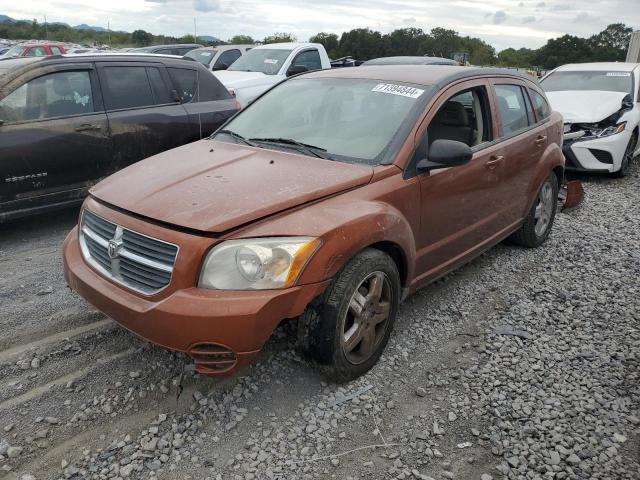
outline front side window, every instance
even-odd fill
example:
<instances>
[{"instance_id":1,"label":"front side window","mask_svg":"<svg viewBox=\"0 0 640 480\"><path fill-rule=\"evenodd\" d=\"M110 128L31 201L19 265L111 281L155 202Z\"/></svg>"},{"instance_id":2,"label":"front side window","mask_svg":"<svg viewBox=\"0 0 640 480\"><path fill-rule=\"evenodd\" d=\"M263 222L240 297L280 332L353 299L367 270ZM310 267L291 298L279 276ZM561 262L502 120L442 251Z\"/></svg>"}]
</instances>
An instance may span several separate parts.
<instances>
[{"instance_id":1,"label":"front side window","mask_svg":"<svg viewBox=\"0 0 640 480\"><path fill-rule=\"evenodd\" d=\"M533 107L536 113L537 118L539 122L540 121L550 116L551 114L551 110L548 103L544 97L537 92L533 90L529 90L530 92L533 103Z\"/></svg>"},{"instance_id":2,"label":"front side window","mask_svg":"<svg viewBox=\"0 0 640 480\"><path fill-rule=\"evenodd\" d=\"M103 69L104 82L102 82L105 93L105 102L108 110L112 110L141 107L153 105L154 101L150 84L144 66L108 66Z\"/></svg>"},{"instance_id":3,"label":"front side window","mask_svg":"<svg viewBox=\"0 0 640 480\"><path fill-rule=\"evenodd\" d=\"M69 71L52 73L32 80L22 85L0 101L0 118L5 122L16 122L31 121L59 117L88 114L94 111L89 73L85 71Z\"/></svg>"},{"instance_id":4,"label":"front side window","mask_svg":"<svg viewBox=\"0 0 640 480\"><path fill-rule=\"evenodd\" d=\"M197 94L197 72L194 70L178 68L168 68L170 75L180 97L181 103L188 103L192 101Z\"/></svg>"},{"instance_id":5,"label":"front side window","mask_svg":"<svg viewBox=\"0 0 640 480\"><path fill-rule=\"evenodd\" d=\"M458 141L473 147L492 140L491 125L491 119L485 87L478 87L458 93L446 101L440 108L428 126L428 139L429 145L438 139L444 139Z\"/></svg>"},{"instance_id":6,"label":"front side window","mask_svg":"<svg viewBox=\"0 0 640 480\"><path fill-rule=\"evenodd\" d=\"M61 55L62 53L60 49L58 47L52 46L51 49L53 55Z\"/></svg>"},{"instance_id":7,"label":"front side window","mask_svg":"<svg viewBox=\"0 0 640 480\"><path fill-rule=\"evenodd\" d=\"M633 82L631 72L611 71L557 71L550 74L541 81L541 86L545 92L564 91L608 91L621 92L633 94Z\"/></svg>"},{"instance_id":8,"label":"front side window","mask_svg":"<svg viewBox=\"0 0 640 480\"><path fill-rule=\"evenodd\" d=\"M301 65L306 67L310 70L317 70L322 69L321 59L319 53L317 49L302 52L296 56L291 65Z\"/></svg>"},{"instance_id":9,"label":"front side window","mask_svg":"<svg viewBox=\"0 0 640 480\"><path fill-rule=\"evenodd\" d=\"M241 57L241 52L237 49L234 49L223 52L218 59L215 64L216 67L221 67L225 65L228 67L234 63L237 59Z\"/></svg>"},{"instance_id":10,"label":"front side window","mask_svg":"<svg viewBox=\"0 0 640 480\"><path fill-rule=\"evenodd\" d=\"M260 48L249 51L243 56L236 61L229 67L228 71L260 72L269 75L274 75L278 73L283 64L293 50Z\"/></svg>"},{"instance_id":11,"label":"front side window","mask_svg":"<svg viewBox=\"0 0 640 480\"><path fill-rule=\"evenodd\" d=\"M302 77L279 85L239 114L225 128L263 148L290 148L294 150L302 147L277 141L284 139L312 146L314 151L335 160L373 165L378 165L402 126L415 121L414 108L424 92L424 87L365 79L307 78ZM234 141L233 137L218 133L220 139Z\"/></svg>"},{"instance_id":12,"label":"front side window","mask_svg":"<svg viewBox=\"0 0 640 480\"><path fill-rule=\"evenodd\" d=\"M496 94L502 127L503 135L507 136L516 132L529 126L526 105L521 87L517 85L504 85L495 85Z\"/></svg>"}]
</instances>

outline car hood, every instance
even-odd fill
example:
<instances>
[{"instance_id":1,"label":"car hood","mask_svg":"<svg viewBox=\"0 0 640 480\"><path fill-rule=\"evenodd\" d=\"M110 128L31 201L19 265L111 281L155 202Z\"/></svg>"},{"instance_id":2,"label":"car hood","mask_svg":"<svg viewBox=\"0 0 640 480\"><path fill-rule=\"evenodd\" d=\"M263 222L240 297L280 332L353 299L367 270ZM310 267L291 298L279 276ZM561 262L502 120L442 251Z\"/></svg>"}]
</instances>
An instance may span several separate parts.
<instances>
[{"instance_id":1,"label":"car hood","mask_svg":"<svg viewBox=\"0 0 640 480\"><path fill-rule=\"evenodd\" d=\"M546 95L553 109L561 113L565 123L594 123L599 122L621 109L621 104L622 100L627 94L623 92L599 91L563 91L547 92Z\"/></svg>"},{"instance_id":2,"label":"car hood","mask_svg":"<svg viewBox=\"0 0 640 480\"><path fill-rule=\"evenodd\" d=\"M205 232L219 233L290 208L368 183L373 175L373 167L348 164L291 153L245 146L210 140L202 140L146 159L116 173L94 186L90 193L99 200L142 216L177 226Z\"/></svg>"},{"instance_id":3,"label":"car hood","mask_svg":"<svg viewBox=\"0 0 640 480\"><path fill-rule=\"evenodd\" d=\"M260 85L270 85L278 82L282 78L277 75L269 75L259 72L227 71L216 71L214 74L223 84L226 88L243 88Z\"/></svg>"}]
</instances>

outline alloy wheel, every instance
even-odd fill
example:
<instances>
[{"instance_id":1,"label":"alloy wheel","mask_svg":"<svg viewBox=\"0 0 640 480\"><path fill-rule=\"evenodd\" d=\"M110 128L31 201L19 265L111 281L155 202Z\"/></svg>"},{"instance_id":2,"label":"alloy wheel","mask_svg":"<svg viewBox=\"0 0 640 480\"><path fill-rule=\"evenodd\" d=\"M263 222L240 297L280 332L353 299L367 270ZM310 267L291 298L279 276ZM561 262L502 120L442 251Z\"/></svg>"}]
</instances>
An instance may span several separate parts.
<instances>
[{"instance_id":1,"label":"alloy wheel","mask_svg":"<svg viewBox=\"0 0 640 480\"><path fill-rule=\"evenodd\" d=\"M553 188L550 182L545 182L540 191L537 204L535 208L534 220L535 218L534 230L537 237L542 237L545 233L550 224L553 210L554 201L558 201L553 198Z\"/></svg>"},{"instance_id":2,"label":"alloy wheel","mask_svg":"<svg viewBox=\"0 0 640 480\"><path fill-rule=\"evenodd\" d=\"M363 363L373 355L384 336L391 312L392 300L392 290L389 278L384 272L376 271L367 276L356 289L351 298L346 312L343 324L342 347L347 360L353 364Z\"/></svg>"}]
</instances>

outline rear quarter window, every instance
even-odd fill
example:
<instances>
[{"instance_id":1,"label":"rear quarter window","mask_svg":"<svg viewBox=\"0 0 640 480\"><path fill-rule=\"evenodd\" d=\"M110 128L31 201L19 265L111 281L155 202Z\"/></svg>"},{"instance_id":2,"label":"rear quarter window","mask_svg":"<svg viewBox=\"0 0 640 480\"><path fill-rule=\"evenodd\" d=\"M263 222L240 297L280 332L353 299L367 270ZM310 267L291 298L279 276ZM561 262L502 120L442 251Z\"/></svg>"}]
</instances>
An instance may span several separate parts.
<instances>
[{"instance_id":1,"label":"rear quarter window","mask_svg":"<svg viewBox=\"0 0 640 480\"><path fill-rule=\"evenodd\" d=\"M547 101L541 94L534 90L530 89L530 95L533 103L533 107L537 117L538 121L540 121L550 116L551 114L551 109Z\"/></svg>"}]
</instances>

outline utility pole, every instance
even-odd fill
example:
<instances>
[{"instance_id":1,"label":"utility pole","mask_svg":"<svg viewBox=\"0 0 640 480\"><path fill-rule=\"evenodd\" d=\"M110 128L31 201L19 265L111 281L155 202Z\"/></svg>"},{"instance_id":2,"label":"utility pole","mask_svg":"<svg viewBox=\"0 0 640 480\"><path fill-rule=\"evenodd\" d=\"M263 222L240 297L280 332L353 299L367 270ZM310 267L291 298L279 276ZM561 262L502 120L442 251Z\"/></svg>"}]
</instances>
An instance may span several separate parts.
<instances>
[{"instance_id":1,"label":"utility pole","mask_svg":"<svg viewBox=\"0 0 640 480\"><path fill-rule=\"evenodd\" d=\"M194 22L194 38L196 44L197 42L197 26L196 17L193 18Z\"/></svg>"},{"instance_id":2,"label":"utility pole","mask_svg":"<svg viewBox=\"0 0 640 480\"><path fill-rule=\"evenodd\" d=\"M48 40L48 29L46 15L44 15L45 32L45 39Z\"/></svg>"},{"instance_id":3,"label":"utility pole","mask_svg":"<svg viewBox=\"0 0 640 480\"><path fill-rule=\"evenodd\" d=\"M108 42L110 47L111 45L111 37L110 33L111 35L110 26L110 20L108 20Z\"/></svg>"}]
</instances>

